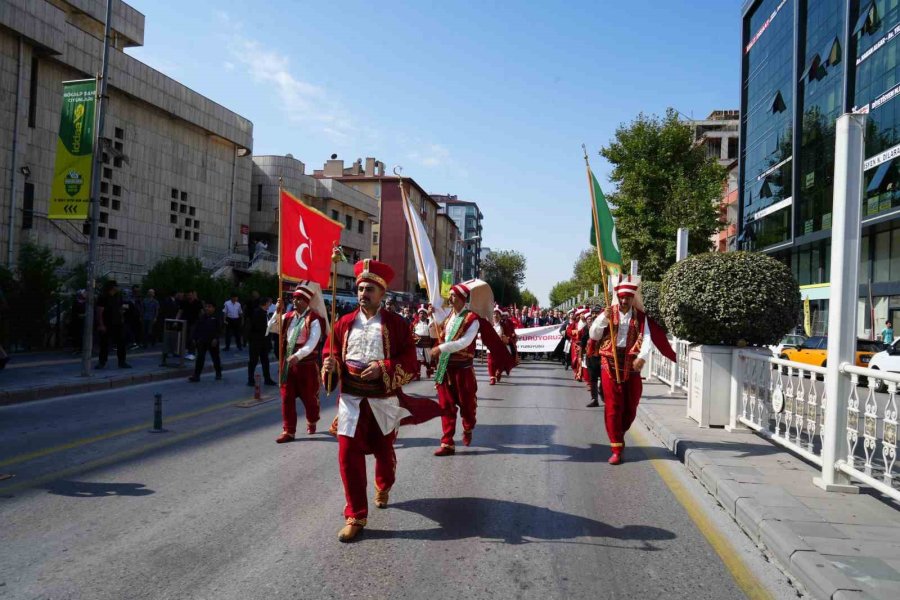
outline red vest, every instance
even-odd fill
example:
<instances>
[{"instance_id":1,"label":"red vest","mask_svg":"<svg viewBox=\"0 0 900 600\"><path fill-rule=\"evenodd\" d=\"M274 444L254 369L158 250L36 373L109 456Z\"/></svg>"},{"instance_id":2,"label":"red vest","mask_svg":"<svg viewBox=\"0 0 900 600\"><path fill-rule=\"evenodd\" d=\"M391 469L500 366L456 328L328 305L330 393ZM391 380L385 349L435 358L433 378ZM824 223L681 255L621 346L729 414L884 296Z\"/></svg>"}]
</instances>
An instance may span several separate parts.
<instances>
[{"instance_id":1,"label":"red vest","mask_svg":"<svg viewBox=\"0 0 900 600\"><path fill-rule=\"evenodd\" d=\"M282 357L286 360L288 356L298 351L310 334L311 325L315 321L319 321L320 333L320 339L314 350L300 362L320 362L321 351L324 345L326 337L326 331L325 320L311 309L307 313L303 323L301 331L292 349L287 348L289 327L297 315L296 311L290 311L285 314L282 326Z\"/></svg>"},{"instance_id":2,"label":"red vest","mask_svg":"<svg viewBox=\"0 0 900 600\"><path fill-rule=\"evenodd\" d=\"M463 337L468 329L473 323L478 321L478 316L470 310L465 315L463 324L457 329L456 334L452 340L447 340L446 337L451 321L452 315L445 320L440 327L439 336L439 344L448 341L455 341ZM474 358L475 354L477 335L476 339L467 347L451 355L449 365L460 365L469 364Z\"/></svg>"}]
</instances>

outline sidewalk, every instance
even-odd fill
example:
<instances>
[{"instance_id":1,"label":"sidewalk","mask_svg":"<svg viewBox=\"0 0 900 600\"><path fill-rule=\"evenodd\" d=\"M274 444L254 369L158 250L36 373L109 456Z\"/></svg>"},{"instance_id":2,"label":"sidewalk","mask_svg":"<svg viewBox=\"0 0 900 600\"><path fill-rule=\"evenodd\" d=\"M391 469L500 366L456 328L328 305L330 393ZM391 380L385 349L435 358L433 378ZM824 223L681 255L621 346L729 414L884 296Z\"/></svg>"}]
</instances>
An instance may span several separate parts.
<instances>
[{"instance_id":1,"label":"sidewalk","mask_svg":"<svg viewBox=\"0 0 900 600\"><path fill-rule=\"evenodd\" d=\"M161 350L139 350L128 352L127 360L132 369L118 369L114 350L105 369L92 371L92 377L86 378L81 376L81 358L69 352L45 352L30 354L15 354L0 374L0 406L60 396L123 387L147 382L187 377L193 374L194 361L185 361L183 366L159 366L163 359ZM233 348L228 351L222 351L222 368L229 369L247 365L247 350L238 352ZM207 356L205 372L213 371L211 359ZM178 359L170 357L167 362L171 365L177 365ZM92 360L92 365L96 365L96 355Z\"/></svg>"},{"instance_id":2,"label":"sidewalk","mask_svg":"<svg viewBox=\"0 0 900 600\"><path fill-rule=\"evenodd\" d=\"M900 507L874 492L870 496L863 487L858 495L826 493L813 484L816 469L783 449L748 431L731 433L719 428L702 429L686 416L684 394L670 396L667 386L646 380L638 415L639 420L676 455L736 521L748 536L757 543L784 572L797 581L815 598L830 599L870 598L897 600L900 596Z\"/></svg>"}]
</instances>

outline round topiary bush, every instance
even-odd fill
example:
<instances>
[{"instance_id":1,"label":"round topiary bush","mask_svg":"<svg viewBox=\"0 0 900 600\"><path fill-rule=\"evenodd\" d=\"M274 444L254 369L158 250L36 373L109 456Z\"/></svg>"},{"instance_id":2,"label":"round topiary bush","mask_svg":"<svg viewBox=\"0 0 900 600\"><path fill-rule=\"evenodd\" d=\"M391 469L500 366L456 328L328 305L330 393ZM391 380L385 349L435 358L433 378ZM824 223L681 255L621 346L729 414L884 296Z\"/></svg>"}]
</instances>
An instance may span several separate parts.
<instances>
[{"instance_id":1,"label":"round topiary bush","mask_svg":"<svg viewBox=\"0 0 900 600\"><path fill-rule=\"evenodd\" d=\"M653 281L641 281L641 293L644 307L647 315L664 328L666 327L665 322L661 313L660 302L660 283Z\"/></svg>"},{"instance_id":2,"label":"round topiary bush","mask_svg":"<svg viewBox=\"0 0 900 600\"><path fill-rule=\"evenodd\" d=\"M661 281L660 296L661 312L671 334L694 343L717 345L774 345L798 323L801 305L799 285L787 266L765 254L749 252L711 253L692 256L672 266Z\"/></svg>"}]
</instances>

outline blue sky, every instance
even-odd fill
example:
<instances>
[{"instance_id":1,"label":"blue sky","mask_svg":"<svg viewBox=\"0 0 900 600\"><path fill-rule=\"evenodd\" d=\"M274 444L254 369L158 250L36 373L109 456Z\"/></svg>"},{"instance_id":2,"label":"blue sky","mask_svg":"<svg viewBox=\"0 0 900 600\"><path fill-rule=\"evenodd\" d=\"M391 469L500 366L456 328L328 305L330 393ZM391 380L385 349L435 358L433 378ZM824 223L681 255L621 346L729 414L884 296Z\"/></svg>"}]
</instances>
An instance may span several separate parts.
<instances>
[{"instance_id":1,"label":"blue sky","mask_svg":"<svg viewBox=\"0 0 900 600\"><path fill-rule=\"evenodd\" d=\"M205 0L128 0L146 16L145 46L128 52L254 122L254 154L294 154L312 171L334 152L348 162L373 155L390 166L399 164L427 190L478 202L485 216L483 244L494 249L516 249L528 258L527 285L544 304L553 284L570 276L574 259L588 244L590 208L581 144L587 143L596 173L608 190L608 166L595 152L613 137L616 127L641 112L662 114L669 105L689 116L704 117L713 109L737 109L739 102L740 1L734 0L598 0L594 2L333 2Z\"/></svg>"}]
</instances>

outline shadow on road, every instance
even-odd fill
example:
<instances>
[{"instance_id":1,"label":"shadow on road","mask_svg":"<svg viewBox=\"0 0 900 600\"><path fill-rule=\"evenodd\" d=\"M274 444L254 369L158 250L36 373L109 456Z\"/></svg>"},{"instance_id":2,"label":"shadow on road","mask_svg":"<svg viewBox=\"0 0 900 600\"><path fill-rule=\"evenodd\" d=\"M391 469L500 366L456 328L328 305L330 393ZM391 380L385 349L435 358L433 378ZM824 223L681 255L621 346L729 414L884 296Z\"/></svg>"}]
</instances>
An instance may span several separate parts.
<instances>
[{"instance_id":1,"label":"shadow on road","mask_svg":"<svg viewBox=\"0 0 900 600\"><path fill-rule=\"evenodd\" d=\"M59 480L45 486L50 494L79 498L98 498L116 496L145 496L155 494L154 490L146 488L142 483L97 483Z\"/></svg>"},{"instance_id":2,"label":"shadow on road","mask_svg":"<svg viewBox=\"0 0 900 600\"><path fill-rule=\"evenodd\" d=\"M513 501L467 497L457 498L436 498L412 500L392 505L392 508L418 514L437 523L438 527L422 530L396 531L366 530L366 536L370 538L387 538L447 541L478 538L509 544L518 544L540 542L562 542L579 538L604 538L616 540L641 542L642 546L634 548L649 551L659 550L649 542L675 539L676 535L671 531L657 527L642 525L629 525L617 527L595 520Z\"/></svg>"}]
</instances>

